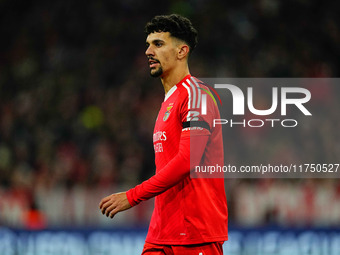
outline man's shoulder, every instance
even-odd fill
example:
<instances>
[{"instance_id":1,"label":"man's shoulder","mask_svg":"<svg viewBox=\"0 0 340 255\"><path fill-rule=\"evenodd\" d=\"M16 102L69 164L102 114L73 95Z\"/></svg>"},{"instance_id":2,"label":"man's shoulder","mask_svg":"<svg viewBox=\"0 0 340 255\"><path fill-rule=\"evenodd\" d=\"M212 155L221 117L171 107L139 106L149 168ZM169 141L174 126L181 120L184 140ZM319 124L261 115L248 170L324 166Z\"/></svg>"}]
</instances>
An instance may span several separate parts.
<instances>
[{"instance_id":1,"label":"man's shoulder","mask_svg":"<svg viewBox=\"0 0 340 255\"><path fill-rule=\"evenodd\" d=\"M208 85L197 78L193 76L189 76L184 79L178 84L177 85L179 92L179 97L183 100L189 100L191 108L199 108L201 107L202 99L202 95L205 94L211 95L211 86Z\"/></svg>"},{"instance_id":2,"label":"man's shoulder","mask_svg":"<svg viewBox=\"0 0 340 255\"><path fill-rule=\"evenodd\" d=\"M177 86L179 90L179 94L184 97L193 97L193 96L198 94L198 89L201 87L200 82L198 79L193 76L188 76L180 82Z\"/></svg>"}]
</instances>

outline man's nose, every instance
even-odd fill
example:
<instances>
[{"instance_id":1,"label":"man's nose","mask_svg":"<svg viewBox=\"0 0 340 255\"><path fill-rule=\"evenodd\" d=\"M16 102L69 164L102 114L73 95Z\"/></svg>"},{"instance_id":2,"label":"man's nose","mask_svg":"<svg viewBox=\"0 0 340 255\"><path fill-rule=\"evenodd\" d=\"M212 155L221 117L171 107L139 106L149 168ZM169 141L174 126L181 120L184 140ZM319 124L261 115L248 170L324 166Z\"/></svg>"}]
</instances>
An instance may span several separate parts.
<instances>
[{"instance_id":1,"label":"man's nose","mask_svg":"<svg viewBox=\"0 0 340 255\"><path fill-rule=\"evenodd\" d=\"M152 49L151 45L149 46L148 47L145 52L146 56L153 56L154 54L153 50Z\"/></svg>"}]
</instances>

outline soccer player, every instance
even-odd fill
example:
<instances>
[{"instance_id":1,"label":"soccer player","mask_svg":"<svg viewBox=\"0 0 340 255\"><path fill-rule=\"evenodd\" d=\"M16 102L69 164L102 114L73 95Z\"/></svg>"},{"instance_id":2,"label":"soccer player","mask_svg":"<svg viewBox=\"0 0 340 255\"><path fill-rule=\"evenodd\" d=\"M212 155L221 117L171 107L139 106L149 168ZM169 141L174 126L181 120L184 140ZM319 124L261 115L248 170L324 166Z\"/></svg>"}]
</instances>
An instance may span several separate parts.
<instances>
[{"instance_id":1,"label":"soccer player","mask_svg":"<svg viewBox=\"0 0 340 255\"><path fill-rule=\"evenodd\" d=\"M223 165L223 150L221 125L213 127L213 119L220 118L217 106L208 87L204 85L197 79L189 74L188 58L197 44L197 32L188 19L179 15L156 16L144 27L147 35L146 43L147 48L145 53L148 59L151 77L160 77L165 93L165 98L158 115L154 130L153 139L155 154L156 172L154 176L126 192L112 194L102 199L99 206L103 214L111 218L117 213L128 209L145 200L155 197L155 205L143 251L144 255L168 254L203 255L210 255L223 254L222 245L227 238L227 222L228 218L226 197L223 178L192 178L190 174L196 165Z\"/></svg>"}]
</instances>

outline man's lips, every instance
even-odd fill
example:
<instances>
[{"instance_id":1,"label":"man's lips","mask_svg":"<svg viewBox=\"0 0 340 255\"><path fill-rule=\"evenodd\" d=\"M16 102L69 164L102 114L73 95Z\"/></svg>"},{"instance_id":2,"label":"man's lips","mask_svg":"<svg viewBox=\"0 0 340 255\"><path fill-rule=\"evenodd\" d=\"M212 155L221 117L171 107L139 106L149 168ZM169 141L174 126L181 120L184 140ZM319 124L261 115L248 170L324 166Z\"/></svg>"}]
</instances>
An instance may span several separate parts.
<instances>
[{"instance_id":1,"label":"man's lips","mask_svg":"<svg viewBox=\"0 0 340 255\"><path fill-rule=\"evenodd\" d=\"M159 61L158 61L154 59L149 59L148 63L149 61L149 67L151 68L155 68L158 63L159 65Z\"/></svg>"}]
</instances>

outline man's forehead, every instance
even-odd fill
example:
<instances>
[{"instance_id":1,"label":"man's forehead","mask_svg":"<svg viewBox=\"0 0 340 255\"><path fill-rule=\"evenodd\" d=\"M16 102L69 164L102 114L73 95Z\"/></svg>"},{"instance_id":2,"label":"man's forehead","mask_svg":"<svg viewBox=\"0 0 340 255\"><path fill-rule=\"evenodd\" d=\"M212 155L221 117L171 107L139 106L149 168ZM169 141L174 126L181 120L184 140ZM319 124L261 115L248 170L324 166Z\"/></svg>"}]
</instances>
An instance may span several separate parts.
<instances>
[{"instance_id":1,"label":"man's forehead","mask_svg":"<svg viewBox=\"0 0 340 255\"><path fill-rule=\"evenodd\" d=\"M162 40L164 41L170 39L171 35L169 32L154 32L152 33L151 33L147 36L146 41L147 42L151 42L155 40Z\"/></svg>"}]
</instances>

